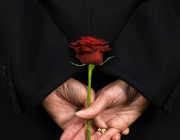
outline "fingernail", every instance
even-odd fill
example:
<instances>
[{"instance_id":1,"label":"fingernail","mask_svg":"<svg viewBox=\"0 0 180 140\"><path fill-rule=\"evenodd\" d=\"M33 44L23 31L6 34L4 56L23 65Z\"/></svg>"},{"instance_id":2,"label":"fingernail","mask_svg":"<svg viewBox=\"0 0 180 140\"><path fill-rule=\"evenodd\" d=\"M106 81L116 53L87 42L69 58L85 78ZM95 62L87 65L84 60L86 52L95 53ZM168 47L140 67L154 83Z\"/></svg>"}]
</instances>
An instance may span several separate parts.
<instances>
[{"instance_id":1,"label":"fingernail","mask_svg":"<svg viewBox=\"0 0 180 140\"><path fill-rule=\"evenodd\" d=\"M103 119L102 120L101 116L97 116L96 119L96 120L99 125L98 126L102 128L107 129L107 126Z\"/></svg>"},{"instance_id":2,"label":"fingernail","mask_svg":"<svg viewBox=\"0 0 180 140\"><path fill-rule=\"evenodd\" d=\"M107 129L107 126L104 121L101 121L101 123L103 127L103 128Z\"/></svg>"},{"instance_id":3,"label":"fingernail","mask_svg":"<svg viewBox=\"0 0 180 140\"><path fill-rule=\"evenodd\" d=\"M107 128L107 126L103 124L103 126L106 130Z\"/></svg>"},{"instance_id":4,"label":"fingernail","mask_svg":"<svg viewBox=\"0 0 180 140\"><path fill-rule=\"evenodd\" d=\"M85 114L87 112L84 110L82 110L75 113L76 116L77 114L77 116Z\"/></svg>"}]
</instances>

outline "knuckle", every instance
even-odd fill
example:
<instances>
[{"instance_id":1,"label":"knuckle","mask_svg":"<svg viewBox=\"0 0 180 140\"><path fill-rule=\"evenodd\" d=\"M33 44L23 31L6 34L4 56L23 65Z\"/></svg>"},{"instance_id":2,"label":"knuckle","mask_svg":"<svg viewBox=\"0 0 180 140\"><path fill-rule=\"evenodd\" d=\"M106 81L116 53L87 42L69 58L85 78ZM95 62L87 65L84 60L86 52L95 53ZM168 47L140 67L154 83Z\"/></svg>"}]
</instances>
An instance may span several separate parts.
<instances>
[{"instance_id":1,"label":"knuckle","mask_svg":"<svg viewBox=\"0 0 180 140\"><path fill-rule=\"evenodd\" d=\"M124 92L122 89L116 86L114 86L109 88L103 92L103 100L105 100L106 101L108 105L112 105L116 104L118 100L121 100L119 99Z\"/></svg>"}]
</instances>

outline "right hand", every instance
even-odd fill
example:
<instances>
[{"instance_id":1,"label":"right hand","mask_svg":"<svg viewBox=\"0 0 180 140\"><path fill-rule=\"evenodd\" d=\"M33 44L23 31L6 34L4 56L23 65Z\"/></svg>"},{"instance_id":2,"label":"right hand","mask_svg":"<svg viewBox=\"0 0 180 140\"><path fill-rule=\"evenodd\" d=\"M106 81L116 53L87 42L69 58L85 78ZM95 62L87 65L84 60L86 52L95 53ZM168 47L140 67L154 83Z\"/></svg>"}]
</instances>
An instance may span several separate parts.
<instances>
[{"instance_id":1,"label":"right hand","mask_svg":"<svg viewBox=\"0 0 180 140\"><path fill-rule=\"evenodd\" d=\"M100 132L96 131L92 136L92 140L113 140L120 139L121 135L119 134L128 134L129 132L129 126L142 114L149 104L149 101L146 99L139 93L133 88L123 81L122 80L118 80L112 83L111 83L100 90L97 94L96 100L91 104L91 106L84 110L82 110L76 113L77 116L82 119L93 119L94 117L94 122L97 127L103 128L102 124L102 120L106 124L108 129L107 130L103 135Z\"/></svg>"}]
</instances>

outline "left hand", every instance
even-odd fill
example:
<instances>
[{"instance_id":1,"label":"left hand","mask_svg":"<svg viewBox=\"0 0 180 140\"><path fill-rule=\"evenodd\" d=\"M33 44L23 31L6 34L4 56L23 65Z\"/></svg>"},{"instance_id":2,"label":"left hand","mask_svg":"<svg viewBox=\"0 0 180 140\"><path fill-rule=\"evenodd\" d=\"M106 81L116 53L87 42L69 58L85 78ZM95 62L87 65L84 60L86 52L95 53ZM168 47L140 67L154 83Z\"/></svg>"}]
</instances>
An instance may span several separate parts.
<instances>
[{"instance_id":1,"label":"left hand","mask_svg":"<svg viewBox=\"0 0 180 140\"><path fill-rule=\"evenodd\" d=\"M74 120L75 121L82 125L79 125L80 128L76 128L71 130L71 132L76 131L83 127L86 123L86 121L78 118L75 116L75 112L79 111L83 107L87 105L87 86L72 78L70 78L70 79L60 86L45 98L42 104L45 109L54 121L64 130L65 130L71 122L72 125ZM91 90L91 101L93 101L95 97L95 94L93 90Z\"/></svg>"}]
</instances>

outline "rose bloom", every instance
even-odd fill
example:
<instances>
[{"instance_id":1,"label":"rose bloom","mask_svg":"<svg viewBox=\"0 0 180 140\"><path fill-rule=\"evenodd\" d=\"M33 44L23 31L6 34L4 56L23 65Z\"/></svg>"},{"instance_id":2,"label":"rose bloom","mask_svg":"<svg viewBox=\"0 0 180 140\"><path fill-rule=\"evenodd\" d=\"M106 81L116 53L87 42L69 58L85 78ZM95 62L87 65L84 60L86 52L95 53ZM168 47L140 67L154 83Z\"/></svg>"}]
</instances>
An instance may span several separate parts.
<instances>
[{"instance_id":1,"label":"rose bloom","mask_svg":"<svg viewBox=\"0 0 180 140\"><path fill-rule=\"evenodd\" d=\"M69 47L74 49L76 54L76 58L83 64L91 64L100 65L103 61L103 54L105 51L109 51L112 49L110 48L109 47L108 42L104 41L105 40L100 39L90 36L83 36L85 37L80 37L80 39L78 41L70 43Z\"/></svg>"}]
</instances>

